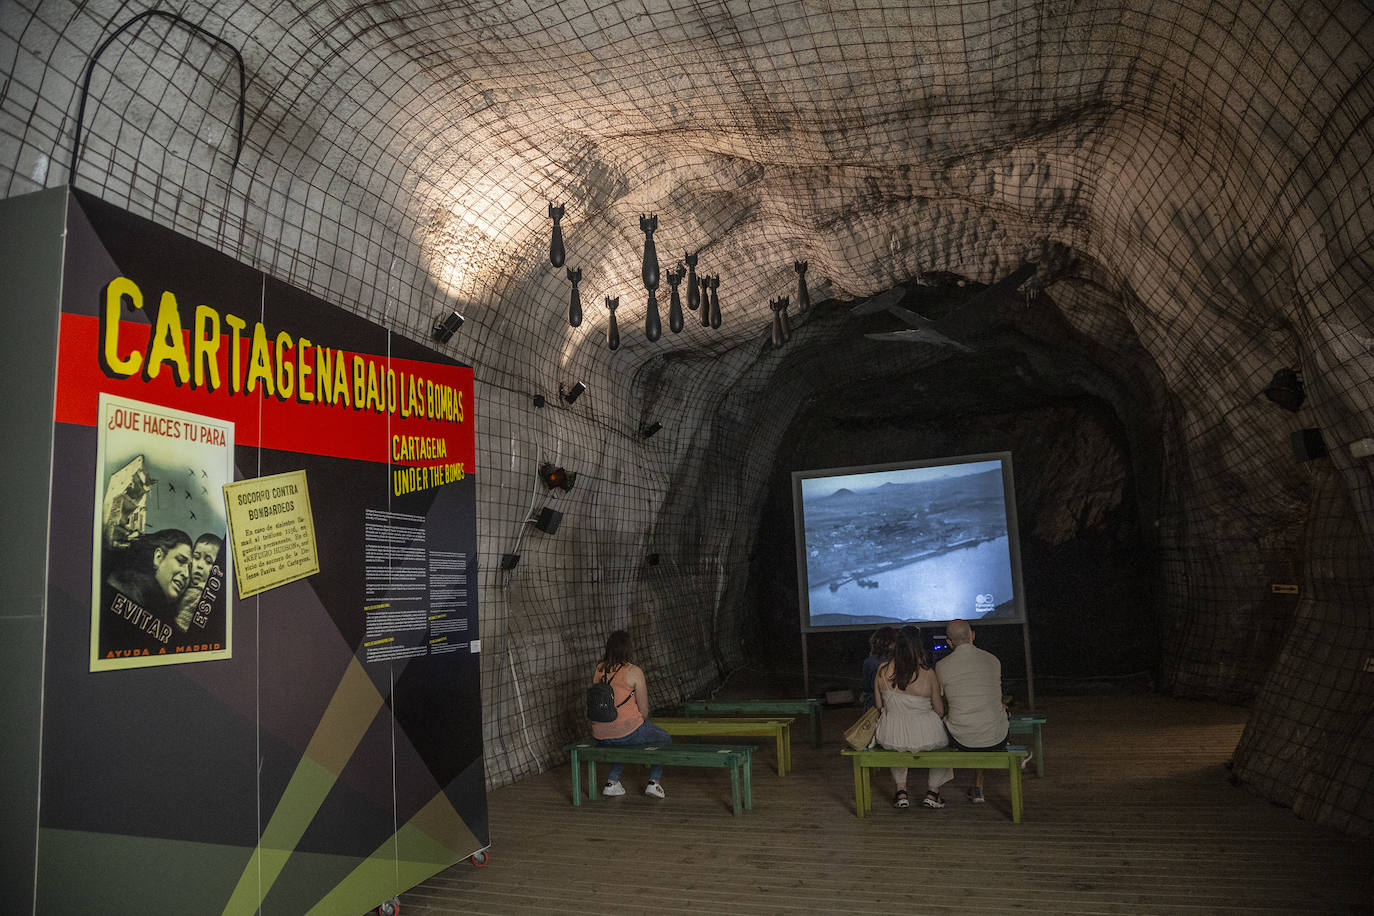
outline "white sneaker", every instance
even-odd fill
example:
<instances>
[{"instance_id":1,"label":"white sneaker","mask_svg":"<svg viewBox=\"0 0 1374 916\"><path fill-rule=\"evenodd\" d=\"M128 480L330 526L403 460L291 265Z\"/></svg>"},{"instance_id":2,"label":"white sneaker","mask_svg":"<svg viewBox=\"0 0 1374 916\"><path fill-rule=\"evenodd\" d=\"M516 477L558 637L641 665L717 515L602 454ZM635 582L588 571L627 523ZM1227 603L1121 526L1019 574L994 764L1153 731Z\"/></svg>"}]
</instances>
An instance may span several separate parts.
<instances>
[{"instance_id":1,"label":"white sneaker","mask_svg":"<svg viewBox=\"0 0 1374 916\"><path fill-rule=\"evenodd\" d=\"M661 785L655 781L650 781L646 786L644 794L650 796L662 799L665 798L665 792Z\"/></svg>"},{"instance_id":2,"label":"white sneaker","mask_svg":"<svg viewBox=\"0 0 1374 916\"><path fill-rule=\"evenodd\" d=\"M603 788L603 795L610 797L622 796L626 794L626 791L619 781L607 781Z\"/></svg>"}]
</instances>

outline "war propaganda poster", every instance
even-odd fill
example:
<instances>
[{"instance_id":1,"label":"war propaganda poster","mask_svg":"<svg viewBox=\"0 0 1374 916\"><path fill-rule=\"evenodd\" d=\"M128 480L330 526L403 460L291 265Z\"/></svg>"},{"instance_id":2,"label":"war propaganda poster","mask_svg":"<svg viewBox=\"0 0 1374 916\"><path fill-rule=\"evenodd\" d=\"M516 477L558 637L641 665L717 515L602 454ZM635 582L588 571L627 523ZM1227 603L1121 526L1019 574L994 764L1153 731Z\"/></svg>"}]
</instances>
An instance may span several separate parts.
<instances>
[{"instance_id":1,"label":"war propaganda poster","mask_svg":"<svg viewBox=\"0 0 1374 916\"><path fill-rule=\"evenodd\" d=\"M317 545L305 471L295 471L235 482L224 487L231 539L236 557L236 574L241 599L320 572Z\"/></svg>"},{"instance_id":2,"label":"war propaganda poster","mask_svg":"<svg viewBox=\"0 0 1374 916\"><path fill-rule=\"evenodd\" d=\"M230 555L222 488L233 479L233 423L104 393L100 395L98 409L90 663L93 672L231 657Z\"/></svg>"}]
</instances>

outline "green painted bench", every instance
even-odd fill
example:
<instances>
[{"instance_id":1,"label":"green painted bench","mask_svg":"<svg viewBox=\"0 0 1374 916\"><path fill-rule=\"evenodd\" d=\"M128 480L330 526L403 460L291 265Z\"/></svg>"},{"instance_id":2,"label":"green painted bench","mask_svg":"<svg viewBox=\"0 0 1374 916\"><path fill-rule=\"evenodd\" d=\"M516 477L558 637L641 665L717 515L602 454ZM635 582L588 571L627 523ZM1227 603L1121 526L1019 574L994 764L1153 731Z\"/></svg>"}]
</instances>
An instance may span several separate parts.
<instances>
[{"instance_id":1,"label":"green painted bench","mask_svg":"<svg viewBox=\"0 0 1374 916\"><path fill-rule=\"evenodd\" d=\"M1044 777L1044 757L1042 727L1048 719L1044 714L1014 714L1009 717L1009 734L1020 735L1030 734L1033 738L1033 760L1037 777Z\"/></svg>"},{"instance_id":2,"label":"green painted bench","mask_svg":"<svg viewBox=\"0 0 1374 916\"><path fill-rule=\"evenodd\" d=\"M750 699L746 700L698 700L684 701L681 705L681 713L686 716L697 716L705 714L720 714L758 716L792 716L809 715L811 719L813 746L819 747L822 743L821 699Z\"/></svg>"},{"instance_id":3,"label":"green painted bench","mask_svg":"<svg viewBox=\"0 0 1374 916\"><path fill-rule=\"evenodd\" d=\"M672 744L620 746L600 746L590 739L566 745L571 761L573 802L575 806L581 804L581 762L585 761L587 768L587 796L590 801L598 796L597 761L618 762L649 765L662 764L668 767L706 767L727 768L730 773L733 811L736 817L745 809L752 809L751 756L756 747L751 745Z\"/></svg>"},{"instance_id":4,"label":"green painted bench","mask_svg":"<svg viewBox=\"0 0 1374 916\"><path fill-rule=\"evenodd\" d=\"M875 768L901 767L916 768L934 768L947 767L959 769L975 768L1006 769L1009 776L1013 823L1021 823L1023 806L1021 762L1029 755L1025 747L1009 746L1005 751L963 751L945 749L913 753L876 748L865 750L843 749L842 754L852 758L857 816L861 818L872 811L872 788L869 770Z\"/></svg>"},{"instance_id":5,"label":"green painted bench","mask_svg":"<svg viewBox=\"0 0 1374 916\"><path fill-rule=\"evenodd\" d=\"M717 718L674 718L656 717L651 721L672 736L774 737L775 741L778 776L785 776L791 768L791 746L790 727L794 718L753 718L739 717Z\"/></svg>"}]
</instances>

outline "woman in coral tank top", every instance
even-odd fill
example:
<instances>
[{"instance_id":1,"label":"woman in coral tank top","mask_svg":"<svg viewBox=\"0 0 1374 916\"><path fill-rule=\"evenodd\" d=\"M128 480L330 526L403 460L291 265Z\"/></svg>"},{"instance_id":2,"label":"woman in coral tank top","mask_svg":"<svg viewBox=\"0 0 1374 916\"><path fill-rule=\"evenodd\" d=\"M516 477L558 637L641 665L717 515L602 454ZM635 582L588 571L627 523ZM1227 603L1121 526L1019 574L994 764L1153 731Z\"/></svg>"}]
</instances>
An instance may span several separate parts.
<instances>
[{"instance_id":1,"label":"woman in coral tank top","mask_svg":"<svg viewBox=\"0 0 1374 916\"><path fill-rule=\"evenodd\" d=\"M671 743L671 736L648 720L650 705L643 671L631 661L633 649L628 631L618 630L609 635L603 657L596 667L593 682L609 677L617 709L617 719L611 722L590 722L593 736L600 746L623 746ZM622 796L626 791L619 780L625 764L613 763L602 791L606 796ZM664 799L665 794L660 781L663 768L661 764L651 766L645 795Z\"/></svg>"}]
</instances>

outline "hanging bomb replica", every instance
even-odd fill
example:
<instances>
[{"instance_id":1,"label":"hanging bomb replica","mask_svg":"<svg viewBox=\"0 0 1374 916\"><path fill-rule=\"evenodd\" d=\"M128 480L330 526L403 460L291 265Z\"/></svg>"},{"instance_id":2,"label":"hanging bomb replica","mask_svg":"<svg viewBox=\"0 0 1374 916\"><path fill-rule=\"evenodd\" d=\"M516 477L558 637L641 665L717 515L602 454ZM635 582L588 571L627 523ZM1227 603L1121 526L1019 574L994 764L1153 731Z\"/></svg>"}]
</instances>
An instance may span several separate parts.
<instances>
[{"instance_id":1,"label":"hanging bomb replica","mask_svg":"<svg viewBox=\"0 0 1374 916\"><path fill-rule=\"evenodd\" d=\"M679 293L679 285L684 277L681 265L676 272L670 270L665 274L670 288L669 323L670 330L674 333L678 333L682 331L684 324L683 315Z\"/></svg>"},{"instance_id":2,"label":"hanging bomb replica","mask_svg":"<svg viewBox=\"0 0 1374 916\"><path fill-rule=\"evenodd\" d=\"M641 277L646 289L656 289L659 283L659 268L653 234L658 225L657 215L648 216L640 215L640 227L645 235L645 241L643 253Z\"/></svg>"},{"instance_id":3,"label":"hanging bomb replica","mask_svg":"<svg viewBox=\"0 0 1374 916\"><path fill-rule=\"evenodd\" d=\"M710 327L710 275L703 275L699 278L701 307L700 309L701 323L703 327Z\"/></svg>"},{"instance_id":4,"label":"hanging bomb replica","mask_svg":"<svg viewBox=\"0 0 1374 916\"><path fill-rule=\"evenodd\" d=\"M646 338L651 342L656 341L660 338L662 329L655 288L651 287L648 291L648 295L645 328Z\"/></svg>"},{"instance_id":5,"label":"hanging bomb replica","mask_svg":"<svg viewBox=\"0 0 1374 916\"><path fill-rule=\"evenodd\" d=\"M611 351L615 351L619 349L620 343L620 337L615 313L618 306L618 297L605 297L605 303L610 312L610 319L608 335L608 346Z\"/></svg>"},{"instance_id":6,"label":"hanging bomb replica","mask_svg":"<svg viewBox=\"0 0 1374 916\"><path fill-rule=\"evenodd\" d=\"M565 211L565 205L556 205L549 203L548 215L553 219L553 228L549 251L549 260L553 267L557 268L562 267L565 262L565 251L560 221Z\"/></svg>"},{"instance_id":7,"label":"hanging bomb replica","mask_svg":"<svg viewBox=\"0 0 1374 916\"><path fill-rule=\"evenodd\" d=\"M784 295L779 301L779 321L783 343L786 343L790 338L791 334L790 319L787 311L790 304L790 298Z\"/></svg>"},{"instance_id":8,"label":"hanging bomb replica","mask_svg":"<svg viewBox=\"0 0 1374 916\"><path fill-rule=\"evenodd\" d=\"M785 341L783 336L780 317L781 311L781 300L777 299L770 299L769 306L772 312L771 327L771 344L774 349L780 349Z\"/></svg>"},{"instance_id":9,"label":"hanging bomb replica","mask_svg":"<svg viewBox=\"0 0 1374 916\"><path fill-rule=\"evenodd\" d=\"M567 277L572 283L569 308L569 324L573 327L579 327L583 317L579 286L582 275L581 269L567 268Z\"/></svg>"},{"instance_id":10,"label":"hanging bomb replica","mask_svg":"<svg viewBox=\"0 0 1374 916\"><path fill-rule=\"evenodd\" d=\"M700 293L697 286L698 280L695 270L698 260L698 252L684 253L684 261L687 266L687 305L690 310L696 311L700 303Z\"/></svg>"},{"instance_id":11,"label":"hanging bomb replica","mask_svg":"<svg viewBox=\"0 0 1374 916\"><path fill-rule=\"evenodd\" d=\"M657 341L661 335L661 324L656 296L656 290L659 284L659 268L653 236L658 224L656 215L647 217L641 214L640 227L646 236L643 254L641 277L648 294L645 324L645 335L650 342Z\"/></svg>"},{"instance_id":12,"label":"hanging bomb replica","mask_svg":"<svg viewBox=\"0 0 1374 916\"><path fill-rule=\"evenodd\" d=\"M794 269L798 276L798 302L799 314L804 314L810 309L810 299L805 275L808 267L808 261L794 261Z\"/></svg>"},{"instance_id":13,"label":"hanging bomb replica","mask_svg":"<svg viewBox=\"0 0 1374 916\"><path fill-rule=\"evenodd\" d=\"M721 318L718 294L718 290L720 279L718 274L712 276L710 280L710 317L709 324L714 329L719 329L721 325Z\"/></svg>"}]
</instances>

